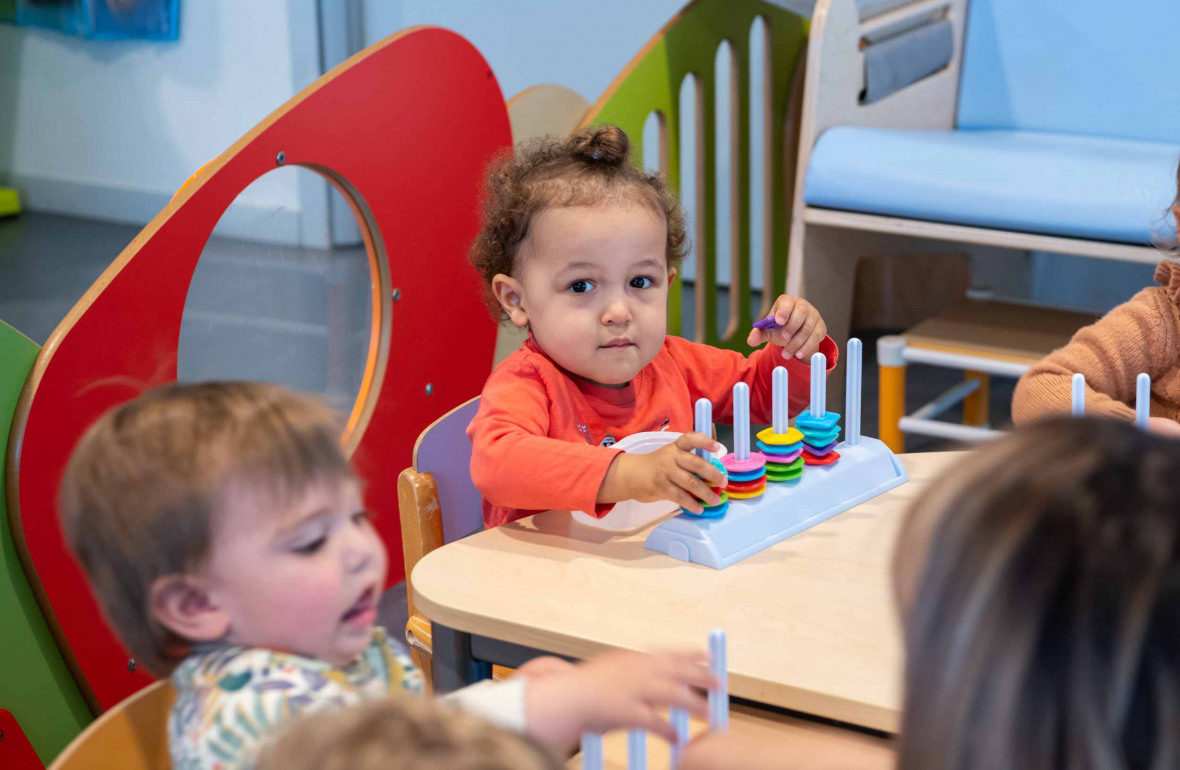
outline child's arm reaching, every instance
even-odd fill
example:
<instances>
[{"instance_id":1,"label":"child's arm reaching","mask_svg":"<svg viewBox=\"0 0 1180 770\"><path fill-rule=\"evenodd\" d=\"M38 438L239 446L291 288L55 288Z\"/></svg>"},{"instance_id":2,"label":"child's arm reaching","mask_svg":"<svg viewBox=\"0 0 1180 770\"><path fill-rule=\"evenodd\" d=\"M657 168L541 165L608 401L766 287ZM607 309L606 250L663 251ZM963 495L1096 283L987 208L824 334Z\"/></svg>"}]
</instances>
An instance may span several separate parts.
<instances>
[{"instance_id":1,"label":"child's arm reaching","mask_svg":"<svg viewBox=\"0 0 1180 770\"><path fill-rule=\"evenodd\" d=\"M482 682L446 695L444 699L501 727L525 732L564 754L574 749L582 733L636 728L652 732L671 740L676 736L662 709L682 708L699 717L705 716L706 700L701 692L713 684L701 653L648 653L621 651L602 655L577 665L552 657L540 657L525 664L511 677L501 682Z\"/></svg>"},{"instance_id":2,"label":"child's arm reaching","mask_svg":"<svg viewBox=\"0 0 1180 770\"><path fill-rule=\"evenodd\" d=\"M1053 414L1064 414L1070 411L1072 375L1081 372L1086 378L1086 413L1133 420L1136 376L1143 371L1156 380L1163 374L1174 369L1180 353L1177 349L1175 309L1164 291L1153 287L1143 291L1093 324L1078 331L1068 345L1054 352L1033 366L1020 380L1013 397L1012 416L1015 423L1022 424Z\"/></svg>"},{"instance_id":3,"label":"child's arm reaching","mask_svg":"<svg viewBox=\"0 0 1180 770\"><path fill-rule=\"evenodd\" d=\"M525 703L527 732L555 748L569 750L575 746L583 732L604 732L616 729L641 729L674 741L676 736L663 711L670 708L683 709L698 717L706 717L706 701L702 691L714 684L705 665L707 658L703 653L648 653L621 651L600 655L568 670L531 678L527 686Z\"/></svg>"},{"instance_id":4,"label":"child's arm reaching","mask_svg":"<svg viewBox=\"0 0 1180 770\"><path fill-rule=\"evenodd\" d=\"M713 404L715 421L728 422L732 419L732 387L740 381L750 386L750 409L752 423L769 424L772 418L772 372L778 366L786 367L789 377L789 414L794 415L807 406L810 400L810 358L816 351L825 354L828 374L838 361L838 347L826 334L826 327L815 308L803 300L783 295L776 300L771 315L776 323L775 328L750 330L747 342L752 345L769 343L746 358L739 353L670 337L669 349L684 374L693 398L707 397Z\"/></svg>"}]
</instances>

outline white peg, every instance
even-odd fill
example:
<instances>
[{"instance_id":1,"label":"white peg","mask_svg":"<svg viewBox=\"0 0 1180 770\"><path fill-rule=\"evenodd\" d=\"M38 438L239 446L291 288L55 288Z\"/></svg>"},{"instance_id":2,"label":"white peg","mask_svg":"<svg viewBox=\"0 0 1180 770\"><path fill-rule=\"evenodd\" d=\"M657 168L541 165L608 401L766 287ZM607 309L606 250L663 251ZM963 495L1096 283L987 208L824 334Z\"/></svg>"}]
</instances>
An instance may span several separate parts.
<instances>
[{"instance_id":1,"label":"white peg","mask_svg":"<svg viewBox=\"0 0 1180 770\"><path fill-rule=\"evenodd\" d=\"M811 359L811 396L810 413L812 417L823 417L826 413L826 358L823 353L816 352Z\"/></svg>"},{"instance_id":2,"label":"white peg","mask_svg":"<svg viewBox=\"0 0 1180 770\"><path fill-rule=\"evenodd\" d=\"M789 428L789 377L786 367L778 366L773 370L772 381L772 425L773 433L780 435L786 434Z\"/></svg>"},{"instance_id":3,"label":"white peg","mask_svg":"<svg viewBox=\"0 0 1180 770\"><path fill-rule=\"evenodd\" d=\"M628 733L628 770L646 770L647 766L646 733L642 730L630 730Z\"/></svg>"},{"instance_id":4,"label":"white peg","mask_svg":"<svg viewBox=\"0 0 1180 770\"><path fill-rule=\"evenodd\" d=\"M583 733L581 743L582 770L603 770L603 739L601 734L593 733Z\"/></svg>"},{"instance_id":5,"label":"white peg","mask_svg":"<svg viewBox=\"0 0 1180 770\"><path fill-rule=\"evenodd\" d=\"M681 709L670 709L670 721L677 737L671 747L671 766L674 770L679 764L683 750L688 741L689 733L690 719L688 711Z\"/></svg>"},{"instance_id":6,"label":"white peg","mask_svg":"<svg viewBox=\"0 0 1180 770\"><path fill-rule=\"evenodd\" d=\"M748 460L750 455L750 395L749 386L743 382L739 382L733 386L733 408L734 454L737 461Z\"/></svg>"},{"instance_id":7,"label":"white peg","mask_svg":"<svg viewBox=\"0 0 1180 770\"><path fill-rule=\"evenodd\" d=\"M724 731L728 729L729 717L729 701L727 667L727 647L725 631L714 628L709 635L710 662L709 666L710 674L719 682L719 686L708 690L709 729L715 731Z\"/></svg>"},{"instance_id":8,"label":"white peg","mask_svg":"<svg viewBox=\"0 0 1180 770\"><path fill-rule=\"evenodd\" d=\"M850 446L860 445L861 415L862 374L862 341L856 338L851 338L848 343L846 367L846 404L845 427L845 443Z\"/></svg>"},{"instance_id":9,"label":"white peg","mask_svg":"<svg viewBox=\"0 0 1180 770\"><path fill-rule=\"evenodd\" d=\"M707 398L702 398L697 400L695 407L695 430L703 435L712 436L712 404ZM707 461L710 457L710 453L704 449L699 448L694 450L697 455Z\"/></svg>"},{"instance_id":10,"label":"white peg","mask_svg":"<svg viewBox=\"0 0 1180 770\"><path fill-rule=\"evenodd\" d=\"M1072 416L1077 417L1085 416L1085 378L1083 374L1079 373L1075 373L1072 377L1071 412Z\"/></svg>"},{"instance_id":11,"label":"white peg","mask_svg":"<svg viewBox=\"0 0 1180 770\"><path fill-rule=\"evenodd\" d=\"M1148 422L1150 415L1150 389L1151 381L1149 375L1145 373L1140 373L1137 378L1136 383L1136 413L1135 424L1140 428L1144 430L1148 429Z\"/></svg>"}]
</instances>

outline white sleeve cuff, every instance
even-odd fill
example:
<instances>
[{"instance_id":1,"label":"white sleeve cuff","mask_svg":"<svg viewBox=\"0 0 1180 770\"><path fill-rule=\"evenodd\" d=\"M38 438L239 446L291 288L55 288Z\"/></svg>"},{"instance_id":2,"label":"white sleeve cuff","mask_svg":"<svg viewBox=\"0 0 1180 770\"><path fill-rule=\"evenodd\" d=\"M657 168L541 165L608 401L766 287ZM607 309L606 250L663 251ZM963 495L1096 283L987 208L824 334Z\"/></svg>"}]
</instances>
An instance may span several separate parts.
<instances>
[{"instance_id":1,"label":"white sleeve cuff","mask_svg":"<svg viewBox=\"0 0 1180 770\"><path fill-rule=\"evenodd\" d=\"M501 682L486 680L466 687L444 696L442 700L468 713L473 714L499 727L520 733L524 732L526 726L525 715L525 687L528 679L523 676L516 676Z\"/></svg>"}]
</instances>

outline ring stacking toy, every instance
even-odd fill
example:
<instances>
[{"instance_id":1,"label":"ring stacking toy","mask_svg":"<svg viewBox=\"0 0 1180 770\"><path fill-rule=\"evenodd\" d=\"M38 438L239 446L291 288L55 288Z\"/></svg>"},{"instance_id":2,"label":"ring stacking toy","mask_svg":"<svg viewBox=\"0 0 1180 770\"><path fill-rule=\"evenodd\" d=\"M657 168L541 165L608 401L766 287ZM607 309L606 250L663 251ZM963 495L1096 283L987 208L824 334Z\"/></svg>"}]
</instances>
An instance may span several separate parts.
<instances>
[{"instance_id":1,"label":"ring stacking toy","mask_svg":"<svg viewBox=\"0 0 1180 770\"><path fill-rule=\"evenodd\" d=\"M732 481L727 488L731 499L750 499L760 496L765 491L767 479L766 473L767 459L762 452L750 452L750 395L749 386L742 381L733 386L734 452L722 458L722 462Z\"/></svg>"},{"instance_id":2,"label":"ring stacking toy","mask_svg":"<svg viewBox=\"0 0 1180 770\"><path fill-rule=\"evenodd\" d=\"M796 426L802 434L802 459L806 465L827 466L834 464L840 459L840 454L835 451L840 432L838 413L826 411L826 384L824 378L826 371L826 357L818 352L812 356L811 373L811 401L809 410L795 418Z\"/></svg>"},{"instance_id":3,"label":"ring stacking toy","mask_svg":"<svg viewBox=\"0 0 1180 770\"><path fill-rule=\"evenodd\" d=\"M794 464L808 457L807 430L791 431L780 413L779 425L759 435L759 449L769 462L760 470L729 472L727 494L730 502L724 515L717 518L683 515L668 518L649 532L644 547L682 561L723 569L905 482L908 478L904 467L882 441L860 435L860 412L862 344L853 338L848 344L846 433L836 452L826 446L836 439L816 438L812 450L826 451L825 458L840 455L841 461L825 468L795 468L798 475L793 483L766 483L790 455L798 451ZM735 450L748 447L748 413L738 413L739 397L735 399ZM822 356L812 360L813 383L817 373L822 384L827 362ZM763 486L755 499L743 499L751 487ZM698 431L707 432L711 425L698 422ZM823 424L811 432L814 437L823 435ZM818 416L824 420L829 414L821 408ZM814 398L813 405L822 407L822 399ZM739 432L743 424L747 426L744 436ZM801 420L807 425L810 414Z\"/></svg>"},{"instance_id":4,"label":"ring stacking toy","mask_svg":"<svg viewBox=\"0 0 1180 770\"><path fill-rule=\"evenodd\" d=\"M802 476L804 465L802 454L804 436L799 430L789 427L789 381L787 369L780 366L773 371L772 410L772 426L759 432L757 446L766 459L766 477L769 482L796 483Z\"/></svg>"},{"instance_id":5,"label":"ring stacking toy","mask_svg":"<svg viewBox=\"0 0 1180 770\"><path fill-rule=\"evenodd\" d=\"M704 450L695 449L696 454L709 462L722 473L726 480L721 487L712 487L711 490L720 497L718 504L711 506L705 506L703 512L699 514L681 507L681 513L690 516L700 518L719 518L725 515L729 505L729 496L725 490L728 480L727 470L721 463ZM702 398L697 401L695 407L695 430L705 435L710 435L712 428L712 403L706 399Z\"/></svg>"}]
</instances>

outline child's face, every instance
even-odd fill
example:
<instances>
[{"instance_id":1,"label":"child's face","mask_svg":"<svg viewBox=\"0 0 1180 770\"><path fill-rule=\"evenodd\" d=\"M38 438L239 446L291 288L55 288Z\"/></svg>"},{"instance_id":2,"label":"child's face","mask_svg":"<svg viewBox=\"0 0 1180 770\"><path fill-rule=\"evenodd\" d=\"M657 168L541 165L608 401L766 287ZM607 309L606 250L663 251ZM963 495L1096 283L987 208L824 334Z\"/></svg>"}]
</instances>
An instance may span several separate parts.
<instances>
[{"instance_id":1,"label":"child's face","mask_svg":"<svg viewBox=\"0 0 1180 770\"><path fill-rule=\"evenodd\" d=\"M343 666L368 646L386 573L387 553L362 506L359 484L352 479L312 484L289 508L277 510L265 494L246 488L231 491L223 508L214 516L211 553L205 574L209 602L228 618L228 643L284 650Z\"/></svg>"},{"instance_id":2,"label":"child's face","mask_svg":"<svg viewBox=\"0 0 1180 770\"><path fill-rule=\"evenodd\" d=\"M561 367L574 374L602 385L619 386L626 384L660 352L666 333L667 292L675 271L668 269L665 253L666 225L660 216L639 202L545 209L533 219L519 254L519 279L497 275L492 288L515 325L529 327L539 346Z\"/></svg>"}]
</instances>

